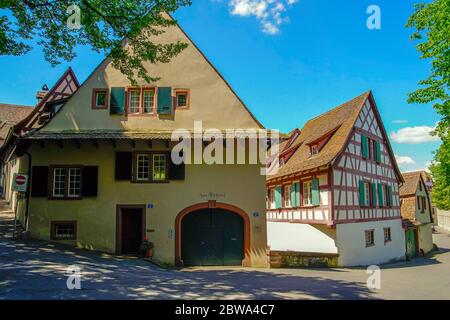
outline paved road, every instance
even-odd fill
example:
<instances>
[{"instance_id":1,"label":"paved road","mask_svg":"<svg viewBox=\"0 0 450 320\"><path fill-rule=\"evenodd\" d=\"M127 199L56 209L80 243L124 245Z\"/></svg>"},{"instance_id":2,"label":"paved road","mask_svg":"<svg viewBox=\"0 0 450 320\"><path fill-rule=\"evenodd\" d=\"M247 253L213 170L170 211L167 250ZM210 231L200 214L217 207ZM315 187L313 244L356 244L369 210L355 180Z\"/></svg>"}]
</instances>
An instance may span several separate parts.
<instances>
[{"instance_id":1,"label":"paved road","mask_svg":"<svg viewBox=\"0 0 450 320\"><path fill-rule=\"evenodd\" d=\"M80 250L39 241L12 241L11 236L11 215L0 208L0 299L237 299L416 299L450 299L450 234L435 234L435 242L442 248L439 253L430 258L416 260L382 267L381 290L372 291L366 288L367 275L365 269L271 269L213 268L200 268L177 270L163 270L143 260L123 259L96 252ZM68 290L66 286L67 275L66 270L69 265L78 265L81 269L81 290Z\"/></svg>"}]
</instances>

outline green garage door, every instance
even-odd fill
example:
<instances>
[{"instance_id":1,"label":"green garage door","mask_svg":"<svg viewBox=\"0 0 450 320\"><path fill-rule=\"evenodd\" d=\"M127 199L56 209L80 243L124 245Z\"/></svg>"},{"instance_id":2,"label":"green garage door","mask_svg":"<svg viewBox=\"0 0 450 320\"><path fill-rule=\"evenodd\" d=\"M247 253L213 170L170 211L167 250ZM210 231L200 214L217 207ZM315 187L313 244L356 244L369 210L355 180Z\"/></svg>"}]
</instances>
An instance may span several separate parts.
<instances>
[{"instance_id":1,"label":"green garage door","mask_svg":"<svg viewBox=\"0 0 450 320\"><path fill-rule=\"evenodd\" d=\"M181 229L181 256L185 266L219 266L224 265L228 266L237 265L241 265L244 256L243 247L243 219L238 215L229 211L220 209L204 209L192 213L188 215L183 219Z\"/></svg>"}]
</instances>

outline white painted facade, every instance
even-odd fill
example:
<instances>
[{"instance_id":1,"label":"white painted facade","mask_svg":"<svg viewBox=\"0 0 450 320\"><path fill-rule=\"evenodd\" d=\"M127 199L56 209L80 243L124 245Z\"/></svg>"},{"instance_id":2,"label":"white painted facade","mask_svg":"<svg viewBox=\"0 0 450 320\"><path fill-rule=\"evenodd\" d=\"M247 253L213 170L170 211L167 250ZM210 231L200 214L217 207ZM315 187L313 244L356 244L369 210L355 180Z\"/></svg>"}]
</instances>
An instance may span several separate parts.
<instances>
[{"instance_id":1,"label":"white painted facade","mask_svg":"<svg viewBox=\"0 0 450 320\"><path fill-rule=\"evenodd\" d=\"M268 222L267 226L268 238L268 244L271 251L288 251L303 252L326 253L338 253L338 249L336 245L336 230L328 228L324 225L314 225L297 223L281 222Z\"/></svg>"},{"instance_id":2,"label":"white painted facade","mask_svg":"<svg viewBox=\"0 0 450 320\"><path fill-rule=\"evenodd\" d=\"M405 255L405 241L404 232L402 228L402 223L400 219L394 220L374 221L359 223L341 224L337 224L336 228L338 253L339 253L339 266L365 266L373 264L381 264L404 259ZM366 247L365 242L365 230L374 230L375 241L373 246ZM384 228L390 227L392 240L389 242L384 243Z\"/></svg>"}]
</instances>

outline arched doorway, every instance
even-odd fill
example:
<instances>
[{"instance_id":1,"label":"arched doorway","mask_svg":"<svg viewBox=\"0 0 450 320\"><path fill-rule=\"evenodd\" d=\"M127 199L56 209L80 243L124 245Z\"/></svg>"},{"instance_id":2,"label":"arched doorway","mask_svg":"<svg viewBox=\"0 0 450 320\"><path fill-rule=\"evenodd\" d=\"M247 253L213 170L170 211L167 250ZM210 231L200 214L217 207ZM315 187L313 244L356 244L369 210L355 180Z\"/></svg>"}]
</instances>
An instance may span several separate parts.
<instances>
[{"instance_id":1,"label":"arched doorway","mask_svg":"<svg viewBox=\"0 0 450 320\"><path fill-rule=\"evenodd\" d=\"M209 201L188 207L178 214L175 224L176 235L175 264L178 266L207 265L211 266L216 265L235 265L250 266L249 250L250 244L250 228L248 215L242 210L234 206L213 201Z\"/></svg>"}]
</instances>

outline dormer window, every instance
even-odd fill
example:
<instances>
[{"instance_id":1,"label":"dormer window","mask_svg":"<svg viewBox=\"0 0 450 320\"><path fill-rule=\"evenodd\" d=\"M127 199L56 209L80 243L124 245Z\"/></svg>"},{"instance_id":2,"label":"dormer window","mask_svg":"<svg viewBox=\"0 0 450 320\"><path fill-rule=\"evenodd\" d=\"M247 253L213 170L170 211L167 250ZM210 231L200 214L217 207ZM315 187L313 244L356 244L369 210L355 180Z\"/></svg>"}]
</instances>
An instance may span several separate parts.
<instances>
[{"instance_id":1,"label":"dormer window","mask_svg":"<svg viewBox=\"0 0 450 320\"><path fill-rule=\"evenodd\" d=\"M108 98L108 90L106 89L93 89L92 102L92 108L95 109L106 109L108 105L107 96Z\"/></svg>"},{"instance_id":2,"label":"dormer window","mask_svg":"<svg viewBox=\"0 0 450 320\"><path fill-rule=\"evenodd\" d=\"M311 148L311 155L313 156L318 154L319 152L319 150L318 145L312 145Z\"/></svg>"}]
</instances>

